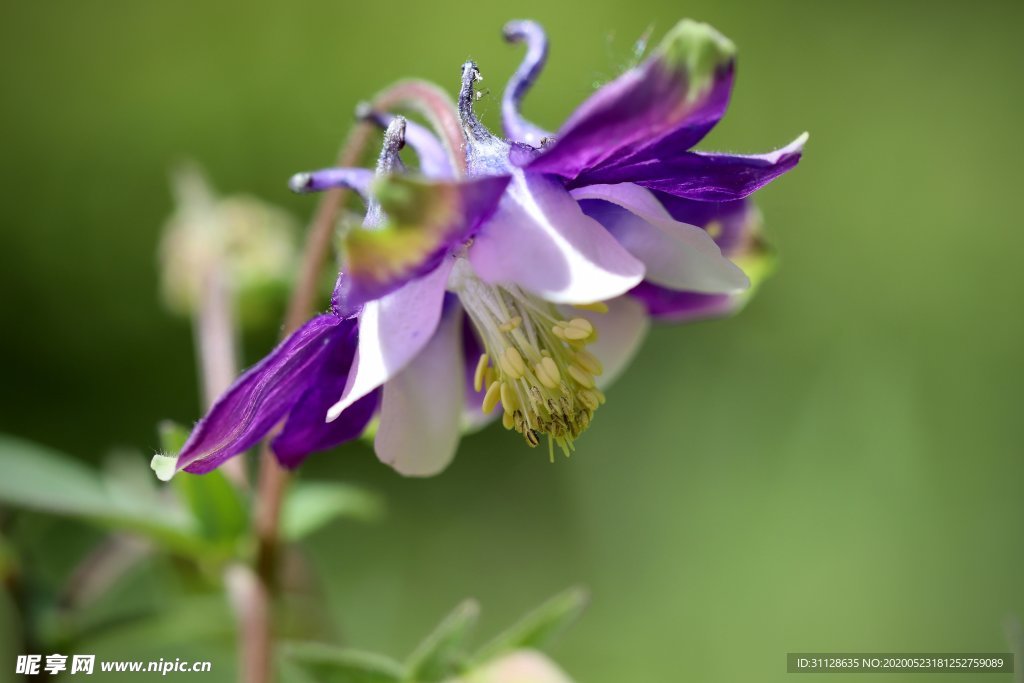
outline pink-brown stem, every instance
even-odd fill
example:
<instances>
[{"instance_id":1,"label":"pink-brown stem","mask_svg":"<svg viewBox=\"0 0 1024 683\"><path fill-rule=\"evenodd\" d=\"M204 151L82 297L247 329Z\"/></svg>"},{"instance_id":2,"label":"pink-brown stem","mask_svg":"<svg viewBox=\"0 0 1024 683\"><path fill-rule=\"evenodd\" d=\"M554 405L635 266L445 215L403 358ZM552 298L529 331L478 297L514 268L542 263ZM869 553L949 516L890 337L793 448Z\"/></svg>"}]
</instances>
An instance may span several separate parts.
<instances>
[{"instance_id":1,"label":"pink-brown stem","mask_svg":"<svg viewBox=\"0 0 1024 683\"><path fill-rule=\"evenodd\" d=\"M232 285L224 267L225 254L221 253L216 256L203 275L202 292L194 318L193 327L200 368L204 407L208 410L220 395L230 387L238 372L237 336ZM232 459L222 464L221 469L230 480L243 490L248 488L247 474L242 459Z\"/></svg>"}]
</instances>

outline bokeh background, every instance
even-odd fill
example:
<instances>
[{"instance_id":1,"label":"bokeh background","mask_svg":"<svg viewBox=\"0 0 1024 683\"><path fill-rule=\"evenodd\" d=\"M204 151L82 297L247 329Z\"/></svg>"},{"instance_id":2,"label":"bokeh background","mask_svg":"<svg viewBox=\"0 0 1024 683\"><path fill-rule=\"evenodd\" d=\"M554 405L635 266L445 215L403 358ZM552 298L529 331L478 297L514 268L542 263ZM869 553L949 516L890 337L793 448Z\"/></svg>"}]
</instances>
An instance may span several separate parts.
<instances>
[{"instance_id":1,"label":"bokeh background","mask_svg":"<svg viewBox=\"0 0 1024 683\"><path fill-rule=\"evenodd\" d=\"M787 651L1008 651L1003 620L1024 613L1024 431L1020 417L1024 335L1020 268L1024 239L1019 211L1024 5L1006 2L667 2L658 0L502 3L152 0L5 2L0 7L0 217L1 358L0 428L97 462L113 448L154 452L158 419L195 420L200 406L188 323L165 312L159 300L155 248L171 204L167 170L182 158L200 161L220 191L253 193L307 219L314 200L289 195L284 182L292 172L330 163L358 102L400 76L426 76L455 92L461 61L476 58L492 91L480 104L485 118L495 123L499 90L521 55L499 38L507 18L536 17L550 31L552 60L526 105L527 115L553 129L598 82L616 75L649 25L658 36L684 15L710 22L739 44L739 72L730 112L703 148L764 152L810 130L806 156L797 169L758 195L768 228L781 253L781 269L737 319L655 330L572 458L554 465L495 428L467 438L453 467L437 480L402 480L359 445L313 458L307 475L364 483L387 496L390 514L376 525L334 524L306 544L345 642L401 656L446 611L467 595L483 602L483 631L492 631L552 593L576 583L592 590L592 608L555 648L557 659L581 682L784 680ZM218 681L231 679L230 636L210 637L167 605L167 627L157 641L141 632L99 632L88 646L103 657L212 658ZM27 514L12 531L38 585L56 586L100 535L75 523ZM271 324L245 338L249 362L268 350L277 332ZM122 603L157 585L144 571L114 595ZM878 682L929 678L877 675ZM205 625L223 608L210 603ZM14 670L5 654L0 679Z\"/></svg>"}]
</instances>

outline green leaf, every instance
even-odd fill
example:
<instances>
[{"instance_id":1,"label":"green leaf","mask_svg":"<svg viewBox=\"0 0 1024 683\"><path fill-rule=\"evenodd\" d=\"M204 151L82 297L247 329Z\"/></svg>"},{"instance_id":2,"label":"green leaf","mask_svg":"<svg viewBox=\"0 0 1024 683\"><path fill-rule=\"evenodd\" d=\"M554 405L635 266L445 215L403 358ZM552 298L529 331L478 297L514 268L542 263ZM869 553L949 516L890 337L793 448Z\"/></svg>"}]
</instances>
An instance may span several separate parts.
<instances>
[{"instance_id":1,"label":"green leaf","mask_svg":"<svg viewBox=\"0 0 1024 683\"><path fill-rule=\"evenodd\" d=\"M4 464L4 476L0 478L0 502L10 505L63 514L80 516L89 515L102 515L110 512L110 502L100 479L94 471L65 455L43 446L0 434L0 459Z\"/></svg>"},{"instance_id":2,"label":"green leaf","mask_svg":"<svg viewBox=\"0 0 1024 683\"><path fill-rule=\"evenodd\" d=\"M242 495L219 469L202 475L180 473L171 480L172 485L192 516L198 533L209 541L226 545L230 545L241 539L247 532L249 519L246 503ZM162 448L166 454L179 453L189 435L188 429L171 421L162 421L158 427Z\"/></svg>"},{"instance_id":3,"label":"green leaf","mask_svg":"<svg viewBox=\"0 0 1024 683\"><path fill-rule=\"evenodd\" d=\"M180 509L155 496L147 496L136 490L129 490L118 482L116 477L108 481L97 471L80 463L70 456L44 446L6 435L0 435L0 460L5 466L4 476L0 478L0 504L83 519L106 528L135 532L169 548L192 554L201 554L209 550L209 546L196 537L188 518Z\"/></svg>"},{"instance_id":4,"label":"green leaf","mask_svg":"<svg viewBox=\"0 0 1024 683\"><path fill-rule=\"evenodd\" d=\"M302 643L294 642L285 644L282 648L282 654L316 680L326 683L397 683L405 678L406 670L401 664L383 655L341 648L319 643Z\"/></svg>"},{"instance_id":5,"label":"green leaf","mask_svg":"<svg viewBox=\"0 0 1024 683\"><path fill-rule=\"evenodd\" d=\"M173 479L172 484L194 517L197 530L206 539L218 542L234 542L243 537L248 529L248 514L246 506L240 493L221 471L217 470L201 475L182 473Z\"/></svg>"},{"instance_id":6,"label":"green leaf","mask_svg":"<svg viewBox=\"0 0 1024 683\"><path fill-rule=\"evenodd\" d=\"M383 514L383 502L377 495L353 485L329 482L298 482L291 487L283 506L281 523L282 533L286 539L294 541L307 536L335 519L344 517L373 522Z\"/></svg>"},{"instance_id":7,"label":"green leaf","mask_svg":"<svg viewBox=\"0 0 1024 683\"><path fill-rule=\"evenodd\" d=\"M473 657L473 663L482 664L508 652L520 649L540 649L579 617L587 605L590 596L583 588L571 588L550 599L539 607L527 614L511 627L478 650Z\"/></svg>"},{"instance_id":8,"label":"green leaf","mask_svg":"<svg viewBox=\"0 0 1024 683\"><path fill-rule=\"evenodd\" d=\"M408 663L409 676L407 680L430 683L444 680L461 672L465 663L465 653L463 647L467 636L477 620L480 612L478 602L468 599L456 607L416 649L409 658Z\"/></svg>"}]
</instances>

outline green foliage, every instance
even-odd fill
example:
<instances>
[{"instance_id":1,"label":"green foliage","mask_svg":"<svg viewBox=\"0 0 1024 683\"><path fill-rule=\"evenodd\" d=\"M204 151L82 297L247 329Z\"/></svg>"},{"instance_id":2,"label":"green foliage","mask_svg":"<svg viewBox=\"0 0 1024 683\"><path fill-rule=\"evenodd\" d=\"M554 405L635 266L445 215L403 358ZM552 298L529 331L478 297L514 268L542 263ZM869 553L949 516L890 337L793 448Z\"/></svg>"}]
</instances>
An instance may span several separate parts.
<instances>
[{"instance_id":1,"label":"green foliage","mask_svg":"<svg viewBox=\"0 0 1024 683\"><path fill-rule=\"evenodd\" d=\"M0 503L18 507L83 519L105 528L133 532L177 551L187 553L201 553L209 548L194 532L191 521L178 507L163 500L152 486L147 490L125 485L125 469L123 464L106 472L97 472L65 454L43 446L5 435L0 435L0 456L5 468L4 476L0 478Z\"/></svg>"},{"instance_id":2,"label":"green foliage","mask_svg":"<svg viewBox=\"0 0 1024 683\"><path fill-rule=\"evenodd\" d=\"M383 513L384 503L380 497L357 486L342 483L324 482L303 482L299 481L292 486L285 500L282 512L281 526L282 534L287 540L296 541L305 537L334 520L340 518L349 518L367 522L379 519Z\"/></svg>"},{"instance_id":3,"label":"green foliage","mask_svg":"<svg viewBox=\"0 0 1024 683\"><path fill-rule=\"evenodd\" d=\"M77 518L107 529L136 533L175 553L193 556L206 564L239 558L250 545L249 500L220 470L201 475L182 473L174 477L169 487L177 496L168 497L168 487L158 487L150 471L137 456L113 458L104 471L98 472L63 453L12 437L0 435L0 452L8 475L0 479L0 504ZM282 512L282 535L289 541L298 541L340 517L372 522L383 514L384 502L376 495L353 485L323 482L296 482L288 493ZM161 445L165 453L178 453L188 434L187 429L167 421L160 425Z\"/></svg>"},{"instance_id":4,"label":"green foliage","mask_svg":"<svg viewBox=\"0 0 1024 683\"><path fill-rule=\"evenodd\" d=\"M231 549L244 538L248 529L249 517L246 502L238 490L219 469L203 475L182 474L172 479L172 485L191 514L194 521L196 532L204 539L225 549ZM188 429L166 420L159 427L162 448L168 453L178 453L188 436Z\"/></svg>"},{"instance_id":5,"label":"green foliage","mask_svg":"<svg viewBox=\"0 0 1024 683\"><path fill-rule=\"evenodd\" d=\"M315 680L325 683L396 683L405 679L406 668L400 663L381 655L316 643L290 643L283 648L283 653L287 658Z\"/></svg>"},{"instance_id":6,"label":"green foliage","mask_svg":"<svg viewBox=\"0 0 1024 683\"><path fill-rule=\"evenodd\" d=\"M586 592L578 588L572 588L552 598L525 616L508 629L471 655L468 640L481 612L476 601L468 600L457 606L418 646L402 665L384 656L317 643L289 643L283 647L283 654L289 662L296 665L315 680L324 683L439 683L463 678L516 650L539 650L578 617L587 604Z\"/></svg>"},{"instance_id":7,"label":"green foliage","mask_svg":"<svg viewBox=\"0 0 1024 683\"><path fill-rule=\"evenodd\" d=\"M553 597L534 610L530 612L508 629L479 649L473 657L473 663L480 664L489 661L511 651L521 649L541 649L547 645L566 628L578 619L589 602L589 594L583 588L573 587Z\"/></svg>"},{"instance_id":8,"label":"green foliage","mask_svg":"<svg viewBox=\"0 0 1024 683\"><path fill-rule=\"evenodd\" d=\"M444 680L460 672L465 666L465 643L479 616L480 609L476 601L468 600L457 606L417 648L410 656L407 663L408 669L407 680L422 683L433 683Z\"/></svg>"}]
</instances>

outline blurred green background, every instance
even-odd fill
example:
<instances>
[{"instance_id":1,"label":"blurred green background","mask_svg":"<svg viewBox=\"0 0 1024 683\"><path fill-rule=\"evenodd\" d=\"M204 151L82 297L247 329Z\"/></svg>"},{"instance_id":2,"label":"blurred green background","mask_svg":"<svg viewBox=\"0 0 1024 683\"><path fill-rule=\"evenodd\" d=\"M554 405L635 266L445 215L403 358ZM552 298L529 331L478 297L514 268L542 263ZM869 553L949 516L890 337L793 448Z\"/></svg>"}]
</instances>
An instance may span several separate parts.
<instances>
[{"instance_id":1,"label":"blurred green background","mask_svg":"<svg viewBox=\"0 0 1024 683\"><path fill-rule=\"evenodd\" d=\"M810 130L806 156L798 169L758 195L771 234L782 252L781 269L738 319L656 330L570 461L553 464L495 428L466 439L453 467L437 480L402 480L361 445L313 458L307 475L364 482L386 495L391 514L376 525L333 524L306 544L341 632L350 644L402 655L450 607L467 595L482 600L485 630L494 630L551 593L576 583L592 589L593 606L554 653L580 682L784 680L786 651L1008 651L1003 619L1024 613L1024 429L1019 415L1024 371L1020 267L1024 238L1019 215L1024 5L1006 2L610 2L269 2L21 0L0 5L0 128L4 136L0 185L3 390L0 429L98 461L112 448L157 449L154 424L166 416L187 423L200 415L189 326L160 307L154 251L170 207L168 168L194 157L221 191L254 193L308 218L314 200L288 194L288 175L331 162L355 104L396 78L421 75L455 90L462 60L477 59L492 93L480 103L486 119L495 123L500 89L521 55L499 38L504 20L531 16L547 26L552 44L550 65L526 104L526 113L550 129L628 60L634 40L650 25L658 36L683 16L709 21L740 46L739 78L729 114L703 148L764 152ZM37 583L56 586L98 535L72 523L28 515L13 531ZM229 639L201 639L184 626L160 640L98 636L91 648L103 657L210 657L220 681L234 668ZM269 349L277 330L269 328L245 340L249 362ZM872 681L927 680L929 676L876 676ZM123 598L150 585L137 576ZM1 652L0 680L14 669Z\"/></svg>"}]
</instances>

